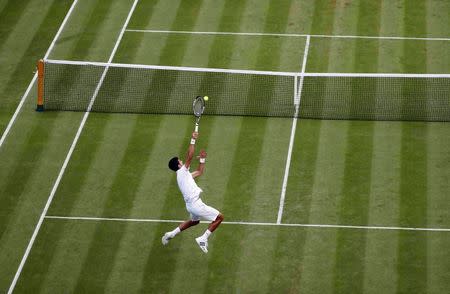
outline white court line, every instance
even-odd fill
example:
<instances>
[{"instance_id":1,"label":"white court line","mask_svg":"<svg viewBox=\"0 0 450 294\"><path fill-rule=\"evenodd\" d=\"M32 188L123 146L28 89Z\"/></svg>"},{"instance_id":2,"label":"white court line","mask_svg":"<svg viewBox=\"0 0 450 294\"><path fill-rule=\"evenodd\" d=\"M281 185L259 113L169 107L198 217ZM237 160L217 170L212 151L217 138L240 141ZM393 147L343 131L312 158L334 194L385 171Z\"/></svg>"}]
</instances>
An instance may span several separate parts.
<instances>
[{"instance_id":1,"label":"white court line","mask_svg":"<svg viewBox=\"0 0 450 294\"><path fill-rule=\"evenodd\" d=\"M395 40L413 40L436 41L450 41L450 38L440 37L411 37L389 36L378 36L344 35L334 35L310 34L280 33L263 33L241 32L224 32L202 31L183 31L161 30L130 29L126 29L127 32L150 33L184 34L209 35L223 35L258 36L265 36L288 37L307 37L307 36L319 38L338 38L361 39L372 39Z\"/></svg>"},{"instance_id":2,"label":"white court line","mask_svg":"<svg viewBox=\"0 0 450 294\"><path fill-rule=\"evenodd\" d=\"M277 224L281 223L284 207L285 198L288 180L291 160L296 130L298 113L300 105L301 96L304 76L302 75L300 81L298 88L298 93L294 93L294 97L298 97L298 101L296 101L296 107L295 114L293 120L290 138L288 153L286 161L285 172L283 180L282 189L280 197L280 201L278 214L277 219ZM305 73L306 69L307 58L309 50L310 40L310 36L307 36L305 46L304 57L303 55L301 74Z\"/></svg>"},{"instance_id":3,"label":"white court line","mask_svg":"<svg viewBox=\"0 0 450 294\"><path fill-rule=\"evenodd\" d=\"M285 223L254 222L247 222L239 221L235 222L229 221L225 221L221 224L234 225L263 226L290 227L298 227L321 228L350 229L375 230L390 230L413 231L420 231L443 232L450 232L450 228L429 228L407 227L381 226L366 226L344 225L318 224L307 224ZM46 216L45 219L68 220L91 221L105 221L128 222L139 222L162 223L180 223L185 220L169 220L153 219L131 218L112 218L90 217L68 216ZM210 223L206 221L201 221L201 223Z\"/></svg>"},{"instance_id":4,"label":"white court line","mask_svg":"<svg viewBox=\"0 0 450 294\"><path fill-rule=\"evenodd\" d=\"M12 293L30 252L32 248L41 226L44 220L51 203L68 164L81 134L90 112L89 111L93 104L100 88L106 75L108 69L106 67L94 93L88 108L84 115L68 153L54 185L52 189L46 204L38 222L33 233L15 276L13 281L9 289L8 294ZM130 19L139 0L135 0L131 9L124 24L110 56L108 61L110 64L118 48Z\"/></svg>"},{"instance_id":5,"label":"white court line","mask_svg":"<svg viewBox=\"0 0 450 294\"><path fill-rule=\"evenodd\" d=\"M36 71L25 93L22 97L19 104L16 109L2 136L0 140L0 149L3 144L9 132L22 108L24 103L30 92L37 78L38 73ZM48 58L55 44L67 22L70 16L78 1L79 0L74 0L71 6L62 23L57 32L46 53L44 59Z\"/></svg>"}]
</instances>

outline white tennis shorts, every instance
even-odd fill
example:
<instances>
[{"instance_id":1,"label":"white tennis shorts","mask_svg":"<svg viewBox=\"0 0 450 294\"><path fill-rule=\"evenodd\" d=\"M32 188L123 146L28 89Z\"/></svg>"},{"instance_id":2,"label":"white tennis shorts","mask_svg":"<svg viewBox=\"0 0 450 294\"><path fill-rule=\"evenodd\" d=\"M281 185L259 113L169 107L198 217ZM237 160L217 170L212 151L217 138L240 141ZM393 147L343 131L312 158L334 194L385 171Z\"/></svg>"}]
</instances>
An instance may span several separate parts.
<instances>
[{"instance_id":1,"label":"white tennis shorts","mask_svg":"<svg viewBox=\"0 0 450 294\"><path fill-rule=\"evenodd\" d=\"M199 198L198 200L193 202L194 203L186 203L186 207L188 211L190 214L191 220L196 221L200 221L198 220L202 219L210 221L214 221L220 213L218 210L203 203L201 199Z\"/></svg>"}]
</instances>

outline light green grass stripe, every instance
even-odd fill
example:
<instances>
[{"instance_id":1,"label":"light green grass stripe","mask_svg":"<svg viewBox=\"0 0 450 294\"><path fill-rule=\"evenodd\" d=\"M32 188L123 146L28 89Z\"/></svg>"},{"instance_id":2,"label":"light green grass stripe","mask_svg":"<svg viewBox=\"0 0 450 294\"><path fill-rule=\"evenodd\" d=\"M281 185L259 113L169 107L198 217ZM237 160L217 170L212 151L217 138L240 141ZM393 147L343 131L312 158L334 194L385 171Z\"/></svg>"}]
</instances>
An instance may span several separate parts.
<instances>
[{"instance_id":1,"label":"light green grass stripe","mask_svg":"<svg viewBox=\"0 0 450 294\"><path fill-rule=\"evenodd\" d=\"M450 35L449 26L450 28L450 20L448 16L448 12L450 11L450 2L446 1L434 1L430 0L426 1L426 5L427 35L430 36L435 36L439 35L448 36ZM447 65L450 63L446 63Z\"/></svg>"},{"instance_id":2,"label":"light green grass stripe","mask_svg":"<svg viewBox=\"0 0 450 294\"><path fill-rule=\"evenodd\" d=\"M426 1L426 18L427 34L430 35L443 34L449 36L450 34L450 21L445 12L450 12L450 2L446 1ZM427 68L427 72L434 73L450 73L450 53L450 42L427 42L426 51Z\"/></svg>"},{"instance_id":3,"label":"light green grass stripe","mask_svg":"<svg viewBox=\"0 0 450 294\"><path fill-rule=\"evenodd\" d=\"M426 123L403 123L402 129L401 154L400 208L400 224L405 225L417 225L424 226L428 224L426 215L427 207L427 167L428 163L427 154L427 135L429 127ZM421 238L417 235L412 235L405 232L399 232L398 261L398 282L397 289L398 293L427 292L427 242L425 238ZM405 35L426 35L426 8L425 3L413 3L404 0L404 27ZM423 54L426 49L426 44L413 44L409 41L404 41L404 55L409 57L403 61L403 68L408 72L427 72L427 62ZM425 84L417 94L418 95L426 95Z\"/></svg>"},{"instance_id":4,"label":"light green grass stripe","mask_svg":"<svg viewBox=\"0 0 450 294\"><path fill-rule=\"evenodd\" d=\"M315 167L316 175L314 181L309 219L309 223L338 223L338 212L337 210L343 183L344 160L346 151L347 131L348 123L343 121L322 121L318 146L319 146ZM303 267L303 274L301 278L300 291L309 293L314 291L318 291L324 293L328 293L334 289L333 283L337 230L329 234L320 236L307 234L305 243ZM322 266L327 263L327 267Z\"/></svg>"},{"instance_id":5,"label":"light green grass stripe","mask_svg":"<svg viewBox=\"0 0 450 294\"><path fill-rule=\"evenodd\" d=\"M429 130L427 139L428 143L427 156L428 160L427 171L428 175L427 180L427 193L428 197L427 218L428 225L437 225L450 226L450 205L448 199L450 192L450 124L431 124ZM443 293L450 288L450 282L448 278L448 273L450 273L450 260L446 257L450 256L450 236L433 236L429 234L427 237L427 254L428 258L427 275L427 288L429 293Z\"/></svg>"}]
</instances>

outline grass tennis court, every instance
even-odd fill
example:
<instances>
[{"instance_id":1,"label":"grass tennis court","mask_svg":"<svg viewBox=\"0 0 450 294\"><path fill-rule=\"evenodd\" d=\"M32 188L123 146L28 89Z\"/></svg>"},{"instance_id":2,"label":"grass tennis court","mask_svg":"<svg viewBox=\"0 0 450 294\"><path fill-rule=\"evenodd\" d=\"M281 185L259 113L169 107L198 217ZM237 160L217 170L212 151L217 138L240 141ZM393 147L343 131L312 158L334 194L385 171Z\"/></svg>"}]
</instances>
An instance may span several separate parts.
<instances>
[{"instance_id":1,"label":"grass tennis court","mask_svg":"<svg viewBox=\"0 0 450 294\"><path fill-rule=\"evenodd\" d=\"M112 61L118 63L277 71L302 71L307 35L310 39L305 72L450 74L449 1L281 0L138 0L18 1L0 0L0 133L0 292L39 293L351 293L445 293L450 286L450 122L430 122L317 120L298 119L292 138L293 118L221 116L205 116L201 121L197 148L206 148L209 154L205 173L198 181L204 192L203 201L224 213L225 221L210 239L210 252L205 256L193 240L207 228L205 223L179 234L166 248L161 245L161 236L188 216L173 173L167 169L167 162L172 156L185 154L195 119L187 115L164 115L91 113L77 136L85 112L36 112L36 85L32 82L36 61L47 54L52 59L107 62L114 47L118 45ZM284 202L280 205L289 149L291 153ZM13 115L29 85L30 90L11 126ZM53 47L48 50L70 9L70 15ZM357 38L353 36L380 36L397 38Z\"/></svg>"}]
</instances>

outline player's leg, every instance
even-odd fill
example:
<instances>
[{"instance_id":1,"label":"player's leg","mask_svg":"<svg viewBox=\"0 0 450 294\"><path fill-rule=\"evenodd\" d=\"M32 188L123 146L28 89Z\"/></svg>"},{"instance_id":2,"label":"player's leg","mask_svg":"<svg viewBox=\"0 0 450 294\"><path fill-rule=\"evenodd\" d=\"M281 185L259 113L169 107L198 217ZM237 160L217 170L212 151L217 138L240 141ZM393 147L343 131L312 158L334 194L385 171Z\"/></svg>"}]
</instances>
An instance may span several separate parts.
<instances>
[{"instance_id":1,"label":"player's leg","mask_svg":"<svg viewBox=\"0 0 450 294\"><path fill-rule=\"evenodd\" d=\"M200 209L202 211L198 212L198 215L207 220L208 220L212 221L208 228L204 233L203 235L195 239L200 248L206 253L208 252L208 240L212 232L216 230L216 229L220 224L223 221L224 217L219 211L214 208L209 206L202 203L202 205Z\"/></svg>"},{"instance_id":2,"label":"player's leg","mask_svg":"<svg viewBox=\"0 0 450 294\"><path fill-rule=\"evenodd\" d=\"M162 243L163 245L167 245L170 239L174 238L176 235L192 226L199 224L199 218L197 219L196 217L192 216L191 215L192 219L188 220L187 220L182 223L177 227L173 230L169 232L166 232L162 238Z\"/></svg>"},{"instance_id":3,"label":"player's leg","mask_svg":"<svg viewBox=\"0 0 450 294\"><path fill-rule=\"evenodd\" d=\"M219 213L219 214L213 222L209 225L208 229L211 233L215 230L217 229L217 228L221 223L224 219L224 218L223 214Z\"/></svg>"}]
</instances>

